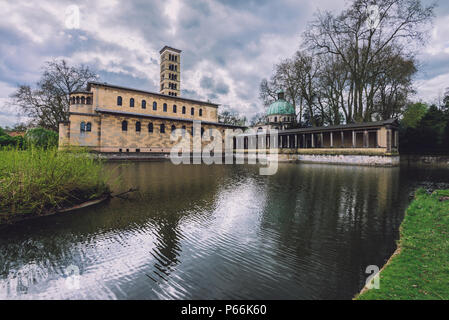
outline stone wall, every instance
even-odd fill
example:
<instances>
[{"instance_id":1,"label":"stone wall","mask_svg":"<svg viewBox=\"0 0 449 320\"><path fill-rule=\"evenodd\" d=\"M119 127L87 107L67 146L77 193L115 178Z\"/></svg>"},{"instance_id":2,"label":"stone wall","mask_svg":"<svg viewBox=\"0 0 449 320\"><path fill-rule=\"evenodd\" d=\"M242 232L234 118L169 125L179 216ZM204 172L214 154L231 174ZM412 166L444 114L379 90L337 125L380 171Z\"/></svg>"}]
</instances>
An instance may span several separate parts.
<instances>
[{"instance_id":1,"label":"stone wall","mask_svg":"<svg viewBox=\"0 0 449 320\"><path fill-rule=\"evenodd\" d=\"M93 85L91 89L93 92L93 109L97 108L118 111L140 113L151 115L156 115L190 119L214 122L218 122L218 111L217 107L207 103L195 102L169 96L163 96L135 91L115 88L105 87L97 85ZM84 112L89 106L82 107L77 105L70 108L70 112ZM122 96L122 106L117 106L117 97ZM134 107L130 107L130 99L134 97ZM146 100L146 108L142 109L142 100ZM157 102L157 110L153 110L153 102ZM163 111L163 103L167 104L167 111ZM185 114L182 113L182 106L186 106L186 110ZM194 108L194 116L191 115L191 108ZM173 105L176 105L176 113L173 109ZM200 108L202 111L202 116L199 115Z\"/></svg>"},{"instance_id":2,"label":"stone wall","mask_svg":"<svg viewBox=\"0 0 449 320\"><path fill-rule=\"evenodd\" d=\"M178 144L180 139L177 141L172 141L170 137L172 124L177 129L181 129L184 125L186 129L186 135L190 135L191 150L193 141L199 141L200 135L200 130L192 139L192 131L193 125L191 122L175 120L168 120L152 118L143 118L139 117L103 114L99 115L80 115L72 114L70 117L70 145L89 147L91 150L112 153L126 152L159 153L169 153L172 147ZM204 130L205 135L202 142L203 147L211 143L211 139L207 139L211 129L218 130L222 137L222 143L224 148L224 141L226 130L235 131L226 126L207 124L202 123L201 126ZM91 122L91 132L81 132L80 127L81 122ZM126 132L122 130L122 123L125 119L128 123ZM67 135L64 130L68 131L64 125L59 131L66 137ZM136 122L140 122L141 131L136 131ZM161 124L165 124L165 133L161 132ZM149 133L149 126L150 122L153 126L153 131Z\"/></svg>"},{"instance_id":3,"label":"stone wall","mask_svg":"<svg viewBox=\"0 0 449 320\"><path fill-rule=\"evenodd\" d=\"M315 163L338 164L354 165L373 166L400 166L400 156L372 155L325 155L291 154L279 154L278 158L280 162L296 162Z\"/></svg>"}]
</instances>

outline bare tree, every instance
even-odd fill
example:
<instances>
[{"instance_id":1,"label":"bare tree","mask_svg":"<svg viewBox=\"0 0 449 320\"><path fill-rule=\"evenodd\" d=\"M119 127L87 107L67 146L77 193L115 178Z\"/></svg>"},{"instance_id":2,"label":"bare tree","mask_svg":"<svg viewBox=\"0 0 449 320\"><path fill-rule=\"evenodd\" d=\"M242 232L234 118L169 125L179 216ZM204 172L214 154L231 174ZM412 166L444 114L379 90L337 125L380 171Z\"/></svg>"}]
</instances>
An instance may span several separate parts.
<instances>
[{"instance_id":1,"label":"bare tree","mask_svg":"<svg viewBox=\"0 0 449 320\"><path fill-rule=\"evenodd\" d=\"M221 123L233 125L245 126L246 124L246 117L241 117L236 113L237 112L224 110L218 114L218 121Z\"/></svg>"},{"instance_id":2,"label":"bare tree","mask_svg":"<svg viewBox=\"0 0 449 320\"><path fill-rule=\"evenodd\" d=\"M69 95L73 92L84 89L88 82L96 79L96 75L86 66L69 66L65 60L56 61L47 62L44 67L42 76L34 90L28 85L20 85L15 93L11 96L13 99L13 103L19 107L22 113L31 118L33 123L44 128L58 132L59 122L68 121L69 111Z\"/></svg>"},{"instance_id":3,"label":"bare tree","mask_svg":"<svg viewBox=\"0 0 449 320\"><path fill-rule=\"evenodd\" d=\"M350 74L347 98L350 103L346 107L347 122L358 121L369 121L374 108L374 99L376 91L376 78L377 74L373 67L382 60L382 55L393 46L402 52L416 50L416 45L424 42L427 26L434 15L433 11L435 4L423 8L420 0L355 0L350 7L337 16L329 12L319 13L316 20L311 23L304 37L308 48L321 55L330 56L337 56L345 68ZM376 9L373 16L372 8Z\"/></svg>"}]
</instances>

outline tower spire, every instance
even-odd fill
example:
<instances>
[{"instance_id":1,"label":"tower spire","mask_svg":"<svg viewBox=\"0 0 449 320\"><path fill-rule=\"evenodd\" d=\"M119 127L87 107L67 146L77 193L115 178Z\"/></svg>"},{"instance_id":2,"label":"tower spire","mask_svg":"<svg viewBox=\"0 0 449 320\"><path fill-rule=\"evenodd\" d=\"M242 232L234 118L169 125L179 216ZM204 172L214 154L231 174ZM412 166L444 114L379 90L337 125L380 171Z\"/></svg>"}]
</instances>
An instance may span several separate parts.
<instances>
[{"instance_id":1,"label":"tower spire","mask_svg":"<svg viewBox=\"0 0 449 320\"><path fill-rule=\"evenodd\" d=\"M160 93L171 96L180 96L181 88L181 79L180 74L181 69L181 50L173 48L168 46L164 46L160 51Z\"/></svg>"}]
</instances>

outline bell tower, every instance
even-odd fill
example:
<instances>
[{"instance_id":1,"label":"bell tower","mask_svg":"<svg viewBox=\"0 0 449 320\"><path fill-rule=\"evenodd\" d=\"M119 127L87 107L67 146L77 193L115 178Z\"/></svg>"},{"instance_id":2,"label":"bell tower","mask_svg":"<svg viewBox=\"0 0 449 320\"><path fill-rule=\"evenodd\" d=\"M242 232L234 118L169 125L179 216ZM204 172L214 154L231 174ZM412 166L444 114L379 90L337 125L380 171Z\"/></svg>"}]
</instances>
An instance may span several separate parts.
<instances>
[{"instance_id":1,"label":"bell tower","mask_svg":"<svg viewBox=\"0 0 449 320\"><path fill-rule=\"evenodd\" d=\"M181 61L180 59L182 51L177 49L165 46L160 50L160 93L171 96L180 96L181 88L181 83L180 70Z\"/></svg>"}]
</instances>

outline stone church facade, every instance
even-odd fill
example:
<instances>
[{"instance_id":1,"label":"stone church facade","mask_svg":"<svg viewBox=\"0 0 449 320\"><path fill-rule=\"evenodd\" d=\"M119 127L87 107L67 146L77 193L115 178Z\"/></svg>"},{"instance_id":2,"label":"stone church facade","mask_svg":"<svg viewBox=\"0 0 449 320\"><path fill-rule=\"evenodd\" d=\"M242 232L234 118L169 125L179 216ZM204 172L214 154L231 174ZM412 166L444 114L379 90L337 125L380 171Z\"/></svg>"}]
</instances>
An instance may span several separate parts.
<instances>
[{"instance_id":1,"label":"stone church facade","mask_svg":"<svg viewBox=\"0 0 449 320\"><path fill-rule=\"evenodd\" d=\"M73 92L70 96L70 113L68 122L60 123L59 128L59 147L70 145L86 147L94 151L110 153L168 153L177 142L169 139L173 130L180 129L191 136L200 137L206 132L211 133L211 129L219 130L224 138L226 129L234 130L243 128L218 122L218 105L214 103L188 99L180 96L180 50L165 46L160 52L161 56L161 67L160 92L158 93L97 82L89 82L85 91ZM192 135L195 122L201 122L201 134Z\"/></svg>"}]
</instances>

